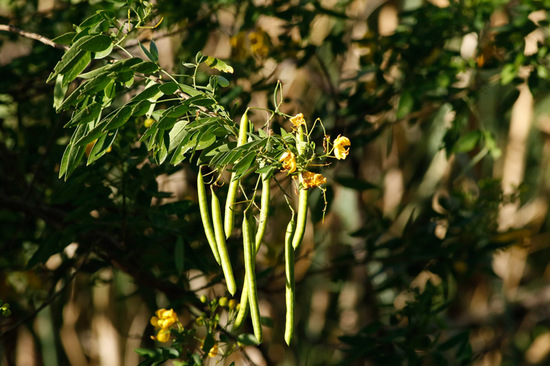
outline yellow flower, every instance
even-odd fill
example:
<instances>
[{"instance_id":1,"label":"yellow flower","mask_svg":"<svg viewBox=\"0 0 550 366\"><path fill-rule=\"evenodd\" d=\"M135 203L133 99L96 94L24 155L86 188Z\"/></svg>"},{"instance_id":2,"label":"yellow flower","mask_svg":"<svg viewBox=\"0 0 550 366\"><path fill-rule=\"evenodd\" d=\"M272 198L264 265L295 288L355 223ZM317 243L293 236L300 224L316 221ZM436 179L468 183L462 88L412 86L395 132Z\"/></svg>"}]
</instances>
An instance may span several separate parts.
<instances>
[{"instance_id":1,"label":"yellow flower","mask_svg":"<svg viewBox=\"0 0 550 366\"><path fill-rule=\"evenodd\" d=\"M208 356L212 358L216 356L218 352L218 345L216 342L213 347L210 350L208 354Z\"/></svg>"},{"instance_id":2,"label":"yellow flower","mask_svg":"<svg viewBox=\"0 0 550 366\"><path fill-rule=\"evenodd\" d=\"M326 179L323 175L315 173L308 171L306 171L302 173L302 177L303 179L302 183L305 189L314 188L326 183Z\"/></svg>"},{"instance_id":3,"label":"yellow flower","mask_svg":"<svg viewBox=\"0 0 550 366\"><path fill-rule=\"evenodd\" d=\"M349 153L350 148L345 147L350 146L350 142L349 138L340 135L335 139L334 144L334 153L336 158L340 160L342 160L346 158Z\"/></svg>"},{"instance_id":4,"label":"yellow flower","mask_svg":"<svg viewBox=\"0 0 550 366\"><path fill-rule=\"evenodd\" d=\"M279 161L283 162L283 169L288 171L288 175L289 174L293 173L296 169L296 162L294 153L291 151L287 151L280 157Z\"/></svg>"},{"instance_id":5,"label":"yellow flower","mask_svg":"<svg viewBox=\"0 0 550 366\"><path fill-rule=\"evenodd\" d=\"M234 309L236 308L238 304L236 300L234 299L230 299L228 305L229 309Z\"/></svg>"},{"instance_id":6,"label":"yellow flower","mask_svg":"<svg viewBox=\"0 0 550 366\"><path fill-rule=\"evenodd\" d=\"M162 330L158 333L156 337L151 337L151 338L163 343L165 343L169 341L170 339L170 330L166 329L167 330Z\"/></svg>"},{"instance_id":7,"label":"yellow flower","mask_svg":"<svg viewBox=\"0 0 550 366\"><path fill-rule=\"evenodd\" d=\"M290 118L290 122L294 125L294 128L298 128L301 125L306 125L306 123L304 117L302 113L300 113Z\"/></svg>"},{"instance_id":8,"label":"yellow flower","mask_svg":"<svg viewBox=\"0 0 550 366\"><path fill-rule=\"evenodd\" d=\"M256 30L258 31L253 31L249 33L248 37L250 44L250 50L252 54L261 57L266 57L269 52L269 48L268 43L269 41L267 33L261 29Z\"/></svg>"},{"instance_id":9,"label":"yellow flower","mask_svg":"<svg viewBox=\"0 0 550 366\"><path fill-rule=\"evenodd\" d=\"M160 309L156 311L156 316L152 317L150 322L155 328L165 330L177 322L178 322L178 318L173 309L168 310L164 309Z\"/></svg>"}]
</instances>

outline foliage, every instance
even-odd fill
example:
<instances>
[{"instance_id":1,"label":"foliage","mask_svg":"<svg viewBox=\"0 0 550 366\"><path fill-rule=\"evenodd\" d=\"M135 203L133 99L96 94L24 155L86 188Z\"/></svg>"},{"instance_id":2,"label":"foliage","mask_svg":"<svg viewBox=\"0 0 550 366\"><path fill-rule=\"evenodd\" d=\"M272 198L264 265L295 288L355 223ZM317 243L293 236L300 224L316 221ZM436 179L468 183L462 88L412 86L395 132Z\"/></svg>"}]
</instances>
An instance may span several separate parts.
<instances>
[{"instance_id":1,"label":"foliage","mask_svg":"<svg viewBox=\"0 0 550 366\"><path fill-rule=\"evenodd\" d=\"M537 292L545 289L547 212L510 228L502 225L503 207L528 207L546 201L544 117L524 145L526 174L511 191L501 180L510 151L507 139L513 139L513 111L526 87L534 97L536 117L548 115L543 103L547 97L548 1L451 1L444 6L406 1L366 9L361 1L312 2L162 1L157 5L141 0L59 3L60 7L45 14L27 2L8 2L9 16L0 19L68 46L64 52L2 32L2 48L25 44L29 53L2 64L0 87L0 217L0 284L2 303L1 335L6 364L15 364L17 344L7 342L13 332L30 333L45 364L69 364L78 352L90 363L102 350L68 348L66 329L73 329L81 345L95 320L108 317L124 346L138 333L139 343L124 348L136 350L142 364L213 364L220 360L240 364L261 357L274 364L464 364L501 359L510 364L543 363L549 358L534 347L549 331L550 323ZM265 342L257 346L252 322L234 330L238 299L226 294L226 274L217 263L203 232L195 177L201 168L222 203L230 196L220 182L239 181L238 212L248 204L259 226L262 221L261 178L270 178L274 189L269 202L269 224L254 266ZM301 191L308 191L308 227L296 245L295 336L289 347L283 344L285 304L284 233ZM242 234L238 228L227 240L228 261L232 263L240 294L246 265L243 259ZM136 319L150 319L158 309L174 309L166 323L140 324ZM310 169L325 176L321 189L309 189L303 176ZM503 272L496 262L512 252L524 261ZM399 6L396 28L385 32L386 10ZM237 143L242 114L250 117L246 143ZM303 112L307 126L304 142L291 119ZM165 188L168 179L179 175L181 191ZM133 352L122 351L112 357L131 359Z\"/></svg>"}]
</instances>

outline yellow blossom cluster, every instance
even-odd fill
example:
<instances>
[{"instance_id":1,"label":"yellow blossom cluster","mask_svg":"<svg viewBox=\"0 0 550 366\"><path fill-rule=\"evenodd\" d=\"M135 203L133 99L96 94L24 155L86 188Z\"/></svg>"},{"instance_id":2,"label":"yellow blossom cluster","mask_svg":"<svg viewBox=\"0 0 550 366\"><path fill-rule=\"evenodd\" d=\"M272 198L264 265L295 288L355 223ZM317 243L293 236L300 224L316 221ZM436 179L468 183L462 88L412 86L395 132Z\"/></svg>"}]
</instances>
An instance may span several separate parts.
<instances>
[{"instance_id":1,"label":"yellow blossom cluster","mask_svg":"<svg viewBox=\"0 0 550 366\"><path fill-rule=\"evenodd\" d=\"M327 152L329 155L333 151L335 159L344 160L349 154L351 142L347 137L339 135L334 141L332 151ZM326 178L320 174L307 171L302 171L302 184L305 189L314 188L326 183ZM295 172L297 168L296 157L292 151L286 150L279 159L282 164L283 171L287 171L287 174L291 174ZM305 126L306 122L302 113L299 113L289 119L293 126L293 131L296 131L301 126ZM330 142L330 137L325 135L325 140L327 144ZM327 148L324 143L325 149Z\"/></svg>"},{"instance_id":2,"label":"yellow blossom cluster","mask_svg":"<svg viewBox=\"0 0 550 366\"><path fill-rule=\"evenodd\" d=\"M302 173L302 182L305 189L314 188L326 183L327 181L326 177L325 177L321 174L315 173L308 171L306 171Z\"/></svg>"},{"instance_id":3,"label":"yellow blossom cluster","mask_svg":"<svg viewBox=\"0 0 550 366\"><path fill-rule=\"evenodd\" d=\"M230 42L232 48L233 56L238 59L242 59L250 55L262 58L264 58L268 56L270 48L270 39L268 34L262 29L258 28L259 29L248 32L242 31L231 37Z\"/></svg>"},{"instance_id":4,"label":"yellow blossom cluster","mask_svg":"<svg viewBox=\"0 0 550 366\"><path fill-rule=\"evenodd\" d=\"M179 321L176 314L173 309L168 310L164 309L160 309L155 312L156 315L151 318L150 322L155 328L158 332L156 337L150 337L161 342L168 342L170 338L170 327L175 324L180 322Z\"/></svg>"}]
</instances>

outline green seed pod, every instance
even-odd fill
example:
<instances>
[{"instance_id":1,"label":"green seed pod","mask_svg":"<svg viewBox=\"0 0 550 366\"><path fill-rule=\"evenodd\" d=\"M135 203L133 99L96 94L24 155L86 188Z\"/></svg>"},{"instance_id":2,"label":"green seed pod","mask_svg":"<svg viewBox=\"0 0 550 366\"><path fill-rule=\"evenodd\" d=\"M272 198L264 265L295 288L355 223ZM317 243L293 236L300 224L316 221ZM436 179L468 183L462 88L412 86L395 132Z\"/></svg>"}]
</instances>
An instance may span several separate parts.
<instances>
[{"instance_id":1,"label":"green seed pod","mask_svg":"<svg viewBox=\"0 0 550 366\"><path fill-rule=\"evenodd\" d=\"M261 245L267 224L268 214L269 216L270 191L270 179L267 172L262 175L262 185L261 206L259 218L259 223L255 238L256 244L256 251L257 253Z\"/></svg>"},{"instance_id":2,"label":"green seed pod","mask_svg":"<svg viewBox=\"0 0 550 366\"><path fill-rule=\"evenodd\" d=\"M221 262L220 256L217 245L210 217L207 198L204 181L201 169L199 168L197 179L197 189L199 205L200 213L204 230L209 244L216 261L220 264Z\"/></svg>"},{"instance_id":3,"label":"green seed pod","mask_svg":"<svg viewBox=\"0 0 550 366\"><path fill-rule=\"evenodd\" d=\"M236 200L237 192L240 180L238 179L234 179L236 173L232 173L231 178L229 185L226 203L225 205L224 224L224 230L226 238L230 236L233 230L234 224L234 213L233 206ZM237 143L237 147L241 146L245 144L247 139L248 126L249 122L248 117L248 109L243 115L241 119L239 130L239 134Z\"/></svg>"},{"instance_id":4,"label":"green seed pod","mask_svg":"<svg viewBox=\"0 0 550 366\"><path fill-rule=\"evenodd\" d=\"M302 242L305 231L307 218L308 200L308 190L304 188L303 183L303 177L301 173L299 176L299 197L298 214L296 226L296 230L292 242L292 246L296 249ZM304 154L304 148L305 140L303 126L300 125L298 128L297 143L297 147L299 155Z\"/></svg>"},{"instance_id":5,"label":"green seed pod","mask_svg":"<svg viewBox=\"0 0 550 366\"><path fill-rule=\"evenodd\" d=\"M236 291L236 285L230 260L224 235L221 214L220 203L212 187L211 186L212 200L212 215L216 242L221 261L222 268L227 285L228 290L231 295L234 295Z\"/></svg>"},{"instance_id":6,"label":"green seed pod","mask_svg":"<svg viewBox=\"0 0 550 366\"><path fill-rule=\"evenodd\" d=\"M254 334L259 344L262 340L262 330L257 294L255 270L255 245L251 230L250 220L245 210L244 215L242 228L243 234L244 259L246 278L247 278L248 296L250 311Z\"/></svg>"},{"instance_id":7,"label":"green seed pod","mask_svg":"<svg viewBox=\"0 0 550 366\"><path fill-rule=\"evenodd\" d=\"M289 346L294 336L294 314L295 292L294 265L294 249L292 245L295 227L294 215L293 215L287 227L285 238L285 293L286 309L285 330L284 337L285 341Z\"/></svg>"}]
</instances>

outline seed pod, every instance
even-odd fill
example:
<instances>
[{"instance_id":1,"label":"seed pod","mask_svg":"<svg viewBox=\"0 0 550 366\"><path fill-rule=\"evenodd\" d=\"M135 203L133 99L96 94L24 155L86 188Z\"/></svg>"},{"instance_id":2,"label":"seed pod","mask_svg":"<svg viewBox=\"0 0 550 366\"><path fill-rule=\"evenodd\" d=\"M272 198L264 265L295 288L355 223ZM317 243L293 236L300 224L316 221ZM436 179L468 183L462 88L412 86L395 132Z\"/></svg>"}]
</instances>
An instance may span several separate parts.
<instances>
[{"instance_id":1,"label":"seed pod","mask_svg":"<svg viewBox=\"0 0 550 366\"><path fill-rule=\"evenodd\" d=\"M284 337L285 341L289 346L294 336L294 314L295 292L294 263L294 249L292 245L295 227L294 215L293 215L287 227L285 238L285 297L286 307L285 330Z\"/></svg>"},{"instance_id":2,"label":"seed pod","mask_svg":"<svg viewBox=\"0 0 550 366\"><path fill-rule=\"evenodd\" d=\"M236 330L240 328L244 322L245 319L248 312L248 286L247 284L248 280L246 274L245 274L243 287L240 300L239 306L239 310L233 324L233 329Z\"/></svg>"},{"instance_id":3,"label":"seed pod","mask_svg":"<svg viewBox=\"0 0 550 366\"><path fill-rule=\"evenodd\" d=\"M211 185L212 201L212 212L215 238L221 261L222 268L226 282L228 290L231 295L234 295L236 291L236 285L230 260L224 235L221 214L220 203Z\"/></svg>"},{"instance_id":4,"label":"seed pod","mask_svg":"<svg viewBox=\"0 0 550 366\"><path fill-rule=\"evenodd\" d=\"M226 238L230 236L233 230L234 224L234 213L233 206L236 200L237 192L240 180L238 179L234 179L235 175L235 172L233 172L230 180L225 208L224 221L224 230ZM245 144L247 139L248 125L249 123L247 111L243 115L241 119L239 130L239 134L237 143L237 147L241 146Z\"/></svg>"},{"instance_id":5,"label":"seed pod","mask_svg":"<svg viewBox=\"0 0 550 366\"><path fill-rule=\"evenodd\" d=\"M261 205L259 217L259 223L255 238L256 244L256 253L257 253L262 242L266 227L267 223L267 219L269 214L270 192L270 179L268 173L262 173L262 186Z\"/></svg>"},{"instance_id":6,"label":"seed pod","mask_svg":"<svg viewBox=\"0 0 550 366\"><path fill-rule=\"evenodd\" d=\"M254 239L252 235L250 222L246 210L244 214L242 229L243 233L244 259L245 269L245 276L247 280L248 296L250 311L254 334L259 344L262 340L262 331L257 294L255 270L255 246Z\"/></svg>"},{"instance_id":7,"label":"seed pod","mask_svg":"<svg viewBox=\"0 0 550 366\"><path fill-rule=\"evenodd\" d=\"M299 178L299 200L297 221L296 226L296 230L292 241L292 245L296 250L302 242L305 230L307 218L308 200L308 190L304 186L304 182L303 175L304 174L300 173ZM298 126L297 144L297 148L299 155L303 155L304 151L305 140L303 126Z\"/></svg>"},{"instance_id":8,"label":"seed pod","mask_svg":"<svg viewBox=\"0 0 550 366\"><path fill-rule=\"evenodd\" d=\"M199 205L200 213L202 222L206 237L216 261L217 261L220 265L221 261L211 221L208 206L207 196L206 194L204 181L201 168L199 166L199 170L197 178L197 189Z\"/></svg>"}]
</instances>

